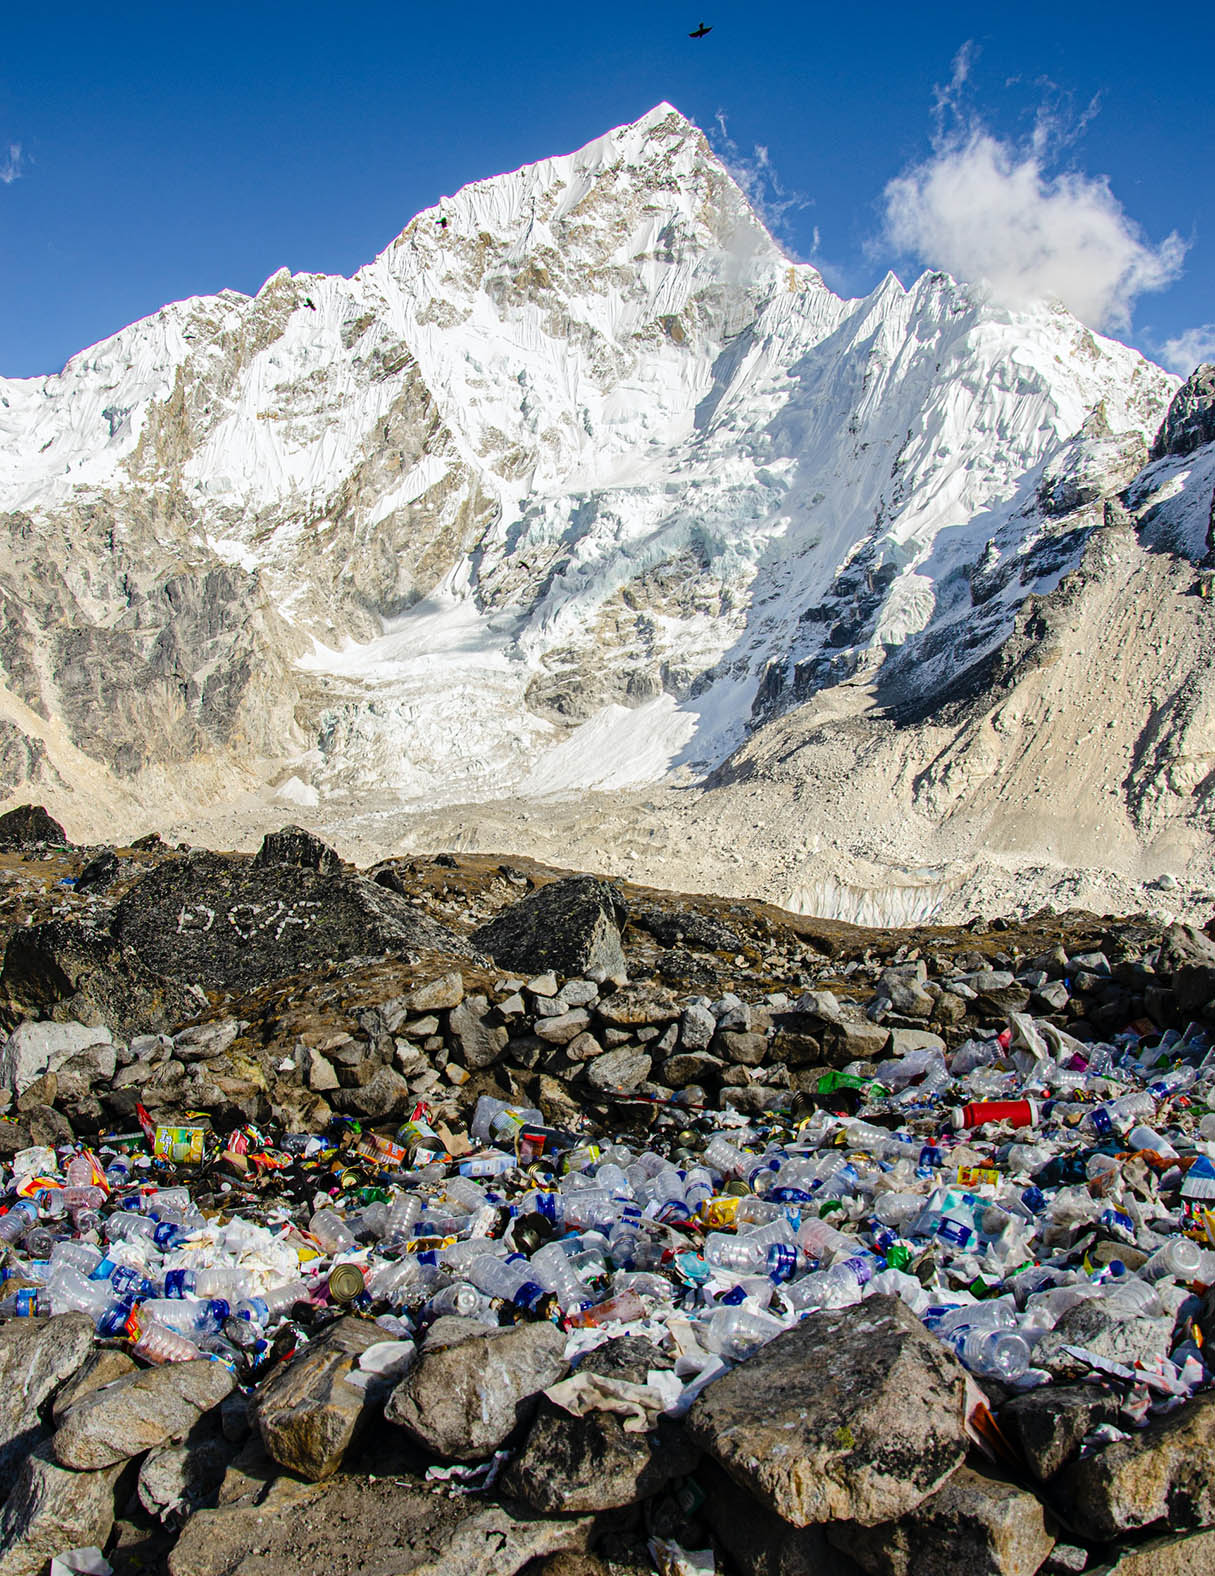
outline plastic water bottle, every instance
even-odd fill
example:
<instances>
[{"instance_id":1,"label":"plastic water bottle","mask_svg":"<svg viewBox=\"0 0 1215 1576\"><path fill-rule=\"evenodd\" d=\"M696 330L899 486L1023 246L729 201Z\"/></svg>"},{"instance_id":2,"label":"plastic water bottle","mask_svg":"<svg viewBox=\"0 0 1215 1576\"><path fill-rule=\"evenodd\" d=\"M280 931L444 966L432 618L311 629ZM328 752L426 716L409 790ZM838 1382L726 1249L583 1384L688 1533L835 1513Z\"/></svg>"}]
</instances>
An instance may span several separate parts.
<instances>
[{"instance_id":1,"label":"plastic water bottle","mask_svg":"<svg viewBox=\"0 0 1215 1576\"><path fill-rule=\"evenodd\" d=\"M356 1239L339 1214L333 1208L323 1208L314 1213L309 1223L308 1231L329 1255L353 1251L357 1246Z\"/></svg>"},{"instance_id":2,"label":"plastic water bottle","mask_svg":"<svg viewBox=\"0 0 1215 1576\"><path fill-rule=\"evenodd\" d=\"M56 1243L50 1257L52 1272L61 1265L70 1266L88 1277L102 1260L101 1250L92 1244L68 1240L63 1240Z\"/></svg>"},{"instance_id":3,"label":"plastic water bottle","mask_svg":"<svg viewBox=\"0 0 1215 1576\"><path fill-rule=\"evenodd\" d=\"M797 1232L797 1242L806 1258L815 1262L821 1262L840 1252L851 1254L857 1246L856 1238L844 1234L824 1219L812 1217L803 1221Z\"/></svg>"},{"instance_id":4,"label":"plastic water bottle","mask_svg":"<svg viewBox=\"0 0 1215 1576\"><path fill-rule=\"evenodd\" d=\"M4 1216L0 1218L0 1241L10 1244L18 1242L38 1219L38 1208L32 1201L27 1199L19 1199L12 1205Z\"/></svg>"},{"instance_id":5,"label":"plastic water bottle","mask_svg":"<svg viewBox=\"0 0 1215 1576\"><path fill-rule=\"evenodd\" d=\"M310 1294L308 1284L300 1278L270 1288L253 1297L240 1299L232 1306L235 1316L255 1323L264 1329L288 1312L297 1303L310 1301Z\"/></svg>"},{"instance_id":6,"label":"plastic water bottle","mask_svg":"<svg viewBox=\"0 0 1215 1576\"><path fill-rule=\"evenodd\" d=\"M530 1264L533 1277L543 1289L554 1294L562 1311L567 1312L590 1301L586 1289L573 1270L568 1256L559 1243L549 1243L537 1250L531 1257Z\"/></svg>"},{"instance_id":7,"label":"plastic water bottle","mask_svg":"<svg viewBox=\"0 0 1215 1576\"><path fill-rule=\"evenodd\" d=\"M426 1262L422 1255L409 1255L396 1262L389 1261L376 1265L367 1278L366 1289L374 1300L386 1301L397 1307L423 1301L437 1277L437 1269L433 1262Z\"/></svg>"},{"instance_id":8,"label":"plastic water bottle","mask_svg":"<svg viewBox=\"0 0 1215 1576\"><path fill-rule=\"evenodd\" d=\"M420 1218L422 1213L422 1202L415 1194L402 1194L395 1197L388 1207L384 1231L384 1241L388 1244L395 1244L408 1240L416 1223Z\"/></svg>"},{"instance_id":9,"label":"plastic water bottle","mask_svg":"<svg viewBox=\"0 0 1215 1576\"><path fill-rule=\"evenodd\" d=\"M492 1298L507 1302L530 1312L538 1311L548 1294L533 1278L527 1261L520 1258L504 1261L487 1254L473 1260L468 1269L468 1278L476 1288Z\"/></svg>"},{"instance_id":10,"label":"plastic water bottle","mask_svg":"<svg viewBox=\"0 0 1215 1576\"><path fill-rule=\"evenodd\" d=\"M109 1283L89 1280L77 1269L68 1264L55 1270L45 1289L47 1308L53 1314L75 1311L84 1313L96 1322L103 1318L116 1300Z\"/></svg>"},{"instance_id":11,"label":"plastic water bottle","mask_svg":"<svg viewBox=\"0 0 1215 1576\"><path fill-rule=\"evenodd\" d=\"M467 1281L458 1281L444 1288L432 1296L425 1305L426 1312L434 1318L448 1314L471 1319L486 1319L492 1315L492 1303L490 1298Z\"/></svg>"},{"instance_id":12,"label":"plastic water bottle","mask_svg":"<svg viewBox=\"0 0 1215 1576\"><path fill-rule=\"evenodd\" d=\"M639 1293L630 1287L599 1304L589 1307L584 1307L568 1315L566 1322L570 1327L599 1327L612 1322L630 1322L644 1318L646 1313L646 1306Z\"/></svg>"},{"instance_id":13,"label":"plastic water bottle","mask_svg":"<svg viewBox=\"0 0 1215 1576\"><path fill-rule=\"evenodd\" d=\"M152 1319L141 1319L139 1334L132 1348L133 1353L144 1360L155 1363L164 1363L200 1359L204 1354L196 1344L177 1331L160 1324Z\"/></svg>"},{"instance_id":14,"label":"plastic water bottle","mask_svg":"<svg viewBox=\"0 0 1215 1576\"><path fill-rule=\"evenodd\" d=\"M778 1320L770 1316L751 1312L740 1307L720 1307L711 1315L703 1332L703 1340L707 1349L732 1361L744 1360L784 1330L785 1326Z\"/></svg>"},{"instance_id":15,"label":"plastic water bottle","mask_svg":"<svg viewBox=\"0 0 1215 1576\"><path fill-rule=\"evenodd\" d=\"M1138 1272L1141 1279L1150 1282L1169 1277L1188 1283L1197 1277L1202 1265L1202 1252L1196 1243L1185 1237L1176 1237L1167 1241L1151 1255Z\"/></svg>"},{"instance_id":16,"label":"plastic water bottle","mask_svg":"<svg viewBox=\"0 0 1215 1576\"><path fill-rule=\"evenodd\" d=\"M1017 1331L1005 1329L968 1329L956 1331L952 1344L964 1366L976 1375L1006 1382L1014 1380L1026 1372L1031 1362L1030 1346Z\"/></svg>"},{"instance_id":17,"label":"plastic water bottle","mask_svg":"<svg viewBox=\"0 0 1215 1576\"><path fill-rule=\"evenodd\" d=\"M201 1300L190 1298L149 1298L142 1304L141 1317L190 1337L218 1332L233 1310L227 1301L216 1299Z\"/></svg>"},{"instance_id":18,"label":"plastic water bottle","mask_svg":"<svg viewBox=\"0 0 1215 1576\"><path fill-rule=\"evenodd\" d=\"M740 1178L754 1161L755 1157L747 1154L733 1145L722 1135L718 1133L705 1148L702 1158L704 1165L713 1172L725 1178Z\"/></svg>"}]
</instances>

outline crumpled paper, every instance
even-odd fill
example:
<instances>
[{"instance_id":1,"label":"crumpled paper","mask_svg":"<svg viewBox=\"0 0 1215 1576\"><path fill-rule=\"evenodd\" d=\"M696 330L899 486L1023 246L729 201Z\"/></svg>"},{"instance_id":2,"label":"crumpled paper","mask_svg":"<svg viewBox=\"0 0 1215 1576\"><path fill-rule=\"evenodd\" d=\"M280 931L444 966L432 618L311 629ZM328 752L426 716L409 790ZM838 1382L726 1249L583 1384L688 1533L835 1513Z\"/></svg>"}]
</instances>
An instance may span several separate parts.
<instances>
[{"instance_id":1,"label":"crumpled paper","mask_svg":"<svg viewBox=\"0 0 1215 1576\"><path fill-rule=\"evenodd\" d=\"M683 1390L682 1382L670 1370L650 1370L644 1385L587 1372L579 1371L545 1390L544 1395L555 1404L578 1417L593 1411L608 1412L622 1417L624 1431L631 1433L647 1432L654 1427L658 1416L673 1408L680 1400Z\"/></svg>"}]
</instances>

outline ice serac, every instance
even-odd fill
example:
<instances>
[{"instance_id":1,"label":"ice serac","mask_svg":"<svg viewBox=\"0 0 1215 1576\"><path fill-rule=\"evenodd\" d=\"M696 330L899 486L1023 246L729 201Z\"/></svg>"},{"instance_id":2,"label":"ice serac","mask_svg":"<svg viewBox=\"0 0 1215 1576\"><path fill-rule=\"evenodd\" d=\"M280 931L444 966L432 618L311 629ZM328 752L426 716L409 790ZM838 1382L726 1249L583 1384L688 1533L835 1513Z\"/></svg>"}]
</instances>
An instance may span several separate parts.
<instances>
[{"instance_id":1,"label":"ice serac","mask_svg":"<svg viewBox=\"0 0 1215 1576\"><path fill-rule=\"evenodd\" d=\"M571 154L472 184L413 219L382 254L349 279L277 272L252 299L230 291L173 305L75 357L56 377L0 383L0 600L0 793L31 783L62 813L143 819L276 791L335 827L356 804L413 810L699 781L734 754L722 782L773 777L764 739L795 744L810 791L832 797L841 755L876 749L875 780L908 808L919 852L865 847L877 874L933 863L935 888L953 890L958 838L942 831L981 778L999 799L1013 752L936 727L940 708L1012 686L1045 643L1038 628L1078 574L1113 584L1098 562L1129 529L1132 547L1192 559L1210 451L1166 444L1143 470L1177 380L1048 303L1010 312L939 273L846 301L779 249L699 130L666 103ZM1191 694L1135 756L1121 804L1137 851L1164 820L1192 841L1193 805L1177 805L1162 754L1179 728L1201 757L1207 711ZM774 897L839 887L843 866L793 857L768 857L759 878ZM1203 387L1196 387L1181 426L1202 438ZM1163 700L1147 685L1141 727Z\"/></svg>"}]
</instances>

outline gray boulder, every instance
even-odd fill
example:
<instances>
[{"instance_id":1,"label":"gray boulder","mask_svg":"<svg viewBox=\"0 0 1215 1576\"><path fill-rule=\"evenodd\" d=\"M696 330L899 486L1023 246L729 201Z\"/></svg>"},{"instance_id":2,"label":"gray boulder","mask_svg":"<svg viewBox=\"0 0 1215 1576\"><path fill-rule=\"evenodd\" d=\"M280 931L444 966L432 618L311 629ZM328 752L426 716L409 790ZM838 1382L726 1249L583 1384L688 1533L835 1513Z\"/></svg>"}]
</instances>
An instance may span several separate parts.
<instances>
[{"instance_id":1,"label":"gray boulder","mask_svg":"<svg viewBox=\"0 0 1215 1576\"><path fill-rule=\"evenodd\" d=\"M1059 1379L1075 1378L1090 1370L1087 1362L1071 1355L1065 1348L1076 1347L1126 1365L1168 1354L1172 1340L1173 1320L1168 1317L1139 1317L1130 1320L1118 1318L1102 1308L1099 1300L1089 1299L1068 1309L1034 1348L1034 1362Z\"/></svg>"},{"instance_id":2,"label":"gray boulder","mask_svg":"<svg viewBox=\"0 0 1215 1576\"><path fill-rule=\"evenodd\" d=\"M214 989L252 989L268 981L351 956L409 955L415 947L468 955L466 942L424 915L406 899L363 877L339 873L326 875L290 864L257 864L247 858L211 853L195 853L163 863L129 888L114 911L113 932L119 941L137 949L149 966L170 977L189 980Z\"/></svg>"},{"instance_id":3,"label":"gray boulder","mask_svg":"<svg viewBox=\"0 0 1215 1576\"><path fill-rule=\"evenodd\" d=\"M368 1392L347 1381L364 1350L384 1338L377 1326L351 1317L340 1319L265 1385L256 1402L256 1420L267 1454L280 1465L314 1482L336 1473L368 1406Z\"/></svg>"},{"instance_id":4,"label":"gray boulder","mask_svg":"<svg viewBox=\"0 0 1215 1576\"><path fill-rule=\"evenodd\" d=\"M1050 1479L1079 1454L1085 1435L1104 1422L1116 1423L1120 1412L1119 1398L1111 1392L1087 1385L1070 1386L1050 1385L1012 1397L998 1412L998 1423L1005 1435L1018 1446L1035 1477L1042 1481Z\"/></svg>"},{"instance_id":5,"label":"gray boulder","mask_svg":"<svg viewBox=\"0 0 1215 1576\"><path fill-rule=\"evenodd\" d=\"M1167 1521L1168 1530L1181 1531L1215 1523L1215 1395L1202 1395L1137 1434L1079 1458L1058 1474L1052 1485L1070 1507L1071 1520L1081 1536L1096 1541L1108 1541L1124 1533Z\"/></svg>"},{"instance_id":6,"label":"gray boulder","mask_svg":"<svg viewBox=\"0 0 1215 1576\"><path fill-rule=\"evenodd\" d=\"M91 1047L111 1044L111 1034L105 1027L69 1022L28 1022L17 1025L0 1049L0 1086L18 1095L47 1072L54 1072L81 1052ZM111 1061L110 1074L112 1078L113 1066Z\"/></svg>"},{"instance_id":7,"label":"gray boulder","mask_svg":"<svg viewBox=\"0 0 1215 1576\"><path fill-rule=\"evenodd\" d=\"M574 876L540 887L472 933L472 945L491 955L500 967L536 976L549 969L567 975L584 976L593 970L607 976L624 972L625 964L620 935L628 913L619 891L611 884L593 876Z\"/></svg>"},{"instance_id":8,"label":"gray boulder","mask_svg":"<svg viewBox=\"0 0 1215 1576\"><path fill-rule=\"evenodd\" d=\"M33 851L44 845L67 845L68 841L63 826L48 813L44 807L26 804L0 815L0 852Z\"/></svg>"},{"instance_id":9,"label":"gray boulder","mask_svg":"<svg viewBox=\"0 0 1215 1576\"><path fill-rule=\"evenodd\" d=\"M563 1376L568 1367L564 1357L565 1338L552 1324L536 1322L465 1339L456 1344L425 1352L419 1364L392 1393L384 1414L425 1448L446 1459L473 1461L489 1456L535 1411L537 1393Z\"/></svg>"},{"instance_id":10,"label":"gray boulder","mask_svg":"<svg viewBox=\"0 0 1215 1576\"><path fill-rule=\"evenodd\" d=\"M969 1576L1033 1576L1053 1549L1055 1538L1047 1529L1042 1505L1034 1496L1010 1482L963 1466L936 1492L900 1520L871 1528L836 1521L827 1528L828 1539L852 1556L870 1576L954 1576L963 1571Z\"/></svg>"},{"instance_id":11,"label":"gray boulder","mask_svg":"<svg viewBox=\"0 0 1215 1576\"><path fill-rule=\"evenodd\" d=\"M136 1371L86 1395L65 1411L50 1446L58 1464L80 1471L102 1469L188 1433L201 1414L217 1406L235 1387L234 1375L221 1363L201 1359Z\"/></svg>"},{"instance_id":12,"label":"gray boulder","mask_svg":"<svg viewBox=\"0 0 1215 1576\"><path fill-rule=\"evenodd\" d=\"M22 1461L32 1448L48 1436L47 1415L56 1392L78 1371L93 1349L94 1325L84 1314L70 1313L43 1320L14 1320L0 1326L0 1499L10 1491Z\"/></svg>"},{"instance_id":13,"label":"gray boulder","mask_svg":"<svg viewBox=\"0 0 1215 1576\"><path fill-rule=\"evenodd\" d=\"M963 1426L964 1372L955 1358L897 1298L882 1296L844 1310L813 1314L701 1392L687 1416L691 1439L720 1463L749 1492L795 1526L834 1520L853 1520L868 1526L893 1520L913 1509L961 1464L967 1448Z\"/></svg>"},{"instance_id":14,"label":"gray boulder","mask_svg":"<svg viewBox=\"0 0 1215 1576\"><path fill-rule=\"evenodd\" d=\"M23 1461L15 1484L0 1513L0 1576L42 1576L49 1559L65 1550L81 1547L103 1547L109 1535L115 1516L115 1486L125 1463L117 1463L103 1470L80 1472L67 1469L55 1462L47 1442L39 1444Z\"/></svg>"},{"instance_id":15,"label":"gray boulder","mask_svg":"<svg viewBox=\"0 0 1215 1576\"><path fill-rule=\"evenodd\" d=\"M315 871L321 874L328 874L341 869L341 860L335 851L314 834L296 825L288 825L277 832L266 835L253 861L256 866L286 865Z\"/></svg>"},{"instance_id":16,"label":"gray boulder","mask_svg":"<svg viewBox=\"0 0 1215 1576\"><path fill-rule=\"evenodd\" d=\"M861 1576L861 1566L829 1542L824 1525L812 1524L803 1528L793 1526L749 1495L713 1461L702 1460L694 1476L706 1496L700 1511L739 1576Z\"/></svg>"},{"instance_id":17,"label":"gray boulder","mask_svg":"<svg viewBox=\"0 0 1215 1576\"><path fill-rule=\"evenodd\" d=\"M169 1525L178 1525L197 1510L214 1504L228 1467L237 1452L237 1446L225 1438L217 1416L203 1418L181 1442L162 1446L149 1452L140 1468L137 1487L139 1501L148 1514Z\"/></svg>"},{"instance_id":18,"label":"gray boulder","mask_svg":"<svg viewBox=\"0 0 1215 1576\"><path fill-rule=\"evenodd\" d=\"M625 1045L598 1056L586 1064L585 1078L593 1088L603 1093L631 1093L649 1078L653 1063L650 1055L636 1047Z\"/></svg>"},{"instance_id":19,"label":"gray boulder","mask_svg":"<svg viewBox=\"0 0 1215 1576\"><path fill-rule=\"evenodd\" d=\"M1089 1571L1089 1576L1215 1576L1215 1529L1185 1535L1154 1538L1117 1554L1112 1564L1104 1564Z\"/></svg>"}]
</instances>

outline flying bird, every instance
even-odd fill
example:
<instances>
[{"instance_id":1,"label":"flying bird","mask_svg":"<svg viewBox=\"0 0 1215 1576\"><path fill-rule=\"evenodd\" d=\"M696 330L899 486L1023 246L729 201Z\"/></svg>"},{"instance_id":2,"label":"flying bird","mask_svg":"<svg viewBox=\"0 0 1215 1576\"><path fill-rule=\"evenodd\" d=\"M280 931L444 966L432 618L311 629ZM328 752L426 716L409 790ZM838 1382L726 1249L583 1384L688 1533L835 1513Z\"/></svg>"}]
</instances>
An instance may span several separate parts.
<instances>
[{"instance_id":1,"label":"flying bird","mask_svg":"<svg viewBox=\"0 0 1215 1576\"><path fill-rule=\"evenodd\" d=\"M688 36L695 39L702 38L712 31L712 26L706 26L702 21L699 25L697 30L690 32Z\"/></svg>"}]
</instances>

